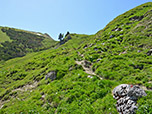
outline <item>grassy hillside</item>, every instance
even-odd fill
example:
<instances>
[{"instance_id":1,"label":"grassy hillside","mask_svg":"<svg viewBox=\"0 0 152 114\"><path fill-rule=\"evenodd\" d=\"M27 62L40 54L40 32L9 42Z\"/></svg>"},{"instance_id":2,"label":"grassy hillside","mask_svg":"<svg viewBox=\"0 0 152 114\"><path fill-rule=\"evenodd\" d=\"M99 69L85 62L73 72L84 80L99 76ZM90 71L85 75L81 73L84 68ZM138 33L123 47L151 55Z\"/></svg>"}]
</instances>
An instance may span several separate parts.
<instances>
[{"instance_id":1,"label":"grassy hillside","mask_svg":"<svg viewBox=\"0 0 152 114\"><path fill-rule=\"evenodd\" d=\"M27 53L32 52L36 52L42 50L47 49L55 45L55 41L52 38L45 34L33 32L26 31L12 28L4 27L0 27L0 61L5 60L6 60L17 57L25 56Z\"/></svg>"},{"instance_id":2,"label":"grassy hillside","mask_svg":"<svg viewBox=\"0 0 152 114\"><path fill-rule=\"evenodd\" d=\"M44 114L48 113L52 114L57 113L66 114L70 113L71 114L117 114L115 103L117 102L113 99L111 91L118 85L123 83L139 85L146 90L147 96L138 100L138 107L137 114L152 114L152 107L152 60L151 42L152 36L152 3L150 2L133 9L117 17L102 30L93 35L70 34L71 39L64 44L53 49L49 49L44 51L29 54L26 56L13 59L1 63L0 68L0 113L9 113L36 114L40 113ZM51 71L55 71L57 76L55 80L51 81L50 79L45 80L45 76Z\"/></svg>"},{"instance_id":3,"label":"grassy hillside","mask_svg":"<svg viewBox=\"0 0 152 114\"><path fill-rule=\"evenodd\" d=\"M2 29L0 26L0 46L2 47L1 43L5 42L6 41L11 41L10 38L5 34L7 33L2 32L1 28Z\"/></svg>"}]
</instances>

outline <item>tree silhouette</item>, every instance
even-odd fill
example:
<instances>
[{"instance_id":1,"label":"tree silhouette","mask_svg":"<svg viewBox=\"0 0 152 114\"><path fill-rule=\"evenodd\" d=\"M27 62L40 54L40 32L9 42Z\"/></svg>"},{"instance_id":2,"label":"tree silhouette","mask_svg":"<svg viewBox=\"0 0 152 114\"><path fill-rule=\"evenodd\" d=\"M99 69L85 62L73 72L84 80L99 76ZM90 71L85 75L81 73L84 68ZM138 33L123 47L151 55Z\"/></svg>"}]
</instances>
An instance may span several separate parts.
<instances>
[{"instance_id":1,"label":"tree silhouette","mask_svg":"<svg viewBox=\"0 0 152 114\"><path fill-rule=\"evenodd\" d=\"M58 38L61 42L63 39L63 35L64 34L60 33Z\"/></svg>"},{"instance_id":2,"label":"tree silhouette","mask_svg":"<svg viewBox=\"0 0 152 114\"><path fill-rule=\"evenodd\" d=\"M69 35L70 33L68 30L65 36L65 37Z\"/></svg>"}]
</instances>

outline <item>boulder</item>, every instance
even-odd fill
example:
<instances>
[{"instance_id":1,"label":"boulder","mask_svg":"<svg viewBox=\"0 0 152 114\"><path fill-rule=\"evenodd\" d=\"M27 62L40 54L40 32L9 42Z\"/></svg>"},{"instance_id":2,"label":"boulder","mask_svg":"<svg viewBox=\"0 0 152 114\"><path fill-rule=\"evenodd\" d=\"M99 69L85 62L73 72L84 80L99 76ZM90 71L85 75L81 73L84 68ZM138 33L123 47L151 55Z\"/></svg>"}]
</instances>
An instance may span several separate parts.
<instances>
[{"instance_id":1,"label":"boulder","mask_svg":"<svg viewBox=\"0 0 152 114\"><path fill-rule=\"evenodd\" d=\"M56 71L52 71L50 72L45 76L45 80L49 79L48 78L52 80L52 81L56 79L56 75L57 75Z\"/></svg>"},{"instance_id":2,"label":"boulder","mask_svg":"<svg viewBox=\"0 0 152 114\"><path fill-rule=\"evenodd\" d=\"M113 96L113 98L117 100L117 105L116 103L117 110L119 113L120 114L134 114L136 109L139 107L136 106L137 102L135 101L139 100L137 99L143 96L146 96L147 95L144 90L140 88L140 87L136 85L122 84L114 88L113 92L112 90Z\"/></svg>"}]
</instances>

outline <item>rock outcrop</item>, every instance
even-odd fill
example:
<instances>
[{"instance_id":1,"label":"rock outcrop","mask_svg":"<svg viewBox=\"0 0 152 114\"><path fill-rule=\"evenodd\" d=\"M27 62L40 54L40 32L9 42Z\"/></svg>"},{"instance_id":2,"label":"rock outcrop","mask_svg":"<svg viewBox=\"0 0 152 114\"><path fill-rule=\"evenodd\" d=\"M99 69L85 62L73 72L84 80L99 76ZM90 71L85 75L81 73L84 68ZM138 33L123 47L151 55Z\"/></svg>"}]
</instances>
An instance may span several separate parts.
<instances>
[{"instance_id":1,"label":"rock outcrop","mask_svg":"<svg viewBox=\"0 0 152 114\"><path fill-rule=\"evenodd\" d=\"M56 75L57 75L56 71L52 71L50 72L45 76L45 80L49 79L48 78L52 80L52 81L56 79Z\"/></svg>"},{"instance_id":2,"label":"rock outcrop","mask_svg":"<svg viewBox=\"0 0 152 114\"><path fill-rule=\"evenodd\" d=\"M136 106L138 98L143 97L141 96L145 96L147 95L144 90L142 90L139 86L135 85L122 84L120 85L115 88L114 89L112 93L113 93L113 98L117 100L117 105L116 103L117 110L119 113L120 114L135 114L135 110L139 107Z\"/></svg>"}]
</instances>

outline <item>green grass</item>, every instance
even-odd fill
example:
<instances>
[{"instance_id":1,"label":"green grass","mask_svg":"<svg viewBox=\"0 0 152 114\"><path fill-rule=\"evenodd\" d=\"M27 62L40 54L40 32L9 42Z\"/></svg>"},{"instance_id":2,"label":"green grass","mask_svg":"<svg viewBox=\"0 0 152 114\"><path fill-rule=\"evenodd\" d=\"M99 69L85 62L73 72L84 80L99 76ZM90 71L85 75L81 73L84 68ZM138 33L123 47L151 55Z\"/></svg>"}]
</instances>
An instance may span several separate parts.
<instances>
[{"instance_id":1,"label":"green grass","mask_svg":"<svg viewBox=\"0 0 152 114\"><path fill-rule=\"evenodd\" d=\"M50 37L45 34L33 32L21 30L13 28L5 27L1 27L1 31L0 33L1 37L0 41L3 40L3 42L1 42L0 53L0 61L4 61L17 57L21 57L25 56L28 53L42 51L40 50L45 50L49 48L53 48L56 44L57 42L55 41ZM8 38L5 36L9 36L10 40L9 42Z\"/></svg>"},{"instance_id":2,"label":"green grass","mask_svg":"<svg viewBox=\"0 0 152 114\"><path fill-rule=\"evenodd\" d=\"M7 34L1 31L1 26L0 28L0 43L7 41L11 41L9 37L10 36L5 35ZM2 46L1 43L0 46Z\"/></svg>"},{"instance_id":3,"label":"green grass","mask_svg":"<svg viewBox=\"0 0 152 114\"><path fill-rule=\"evenodd\" d=\"M2 109L0 109L0 113L20 113L25 114L42 113L48 113L52 114L57 113L66 114L70 113L77 114L110 114L116 114L117 112L115 105L116 103L112 96L112 91L117 85L125 83L130 84L141 85L147 87L147 96L138 100L138 107L137 114L148 114L152 113L151 103L152 105L151 95L152 83L152 56L146 54L151 48L151 29L151 12L149 12L151 9L152 3L150 2L133 9L119 16L109 23L105 28L94 35L70 34L71 39L62 45L56 44L54 48L34 53L31 53L23 57L16 58L6 61L1 61L0 66L0 99L4 105ZM77 65L75 61L79 61L81 60L87 60L93 64L92 69L96 74L91 77L93 78L88 78L88 74L84 70L81 65ZM45 75L52 70L57 71L57 78L53 81L49 80L45 80ZM141 16L146 15L142 20L138 21L134 21L128 20L132 17L137 16ZM35 83L36 81L38 85L32 89L27 88L27 91L21 91L16 89L22 89ZM115 31L116 28L120 28L124 31ZM98 79L99 75L103 80ZM133 23L129 25L125 23Z\"/></svg>"}]
</instances>

